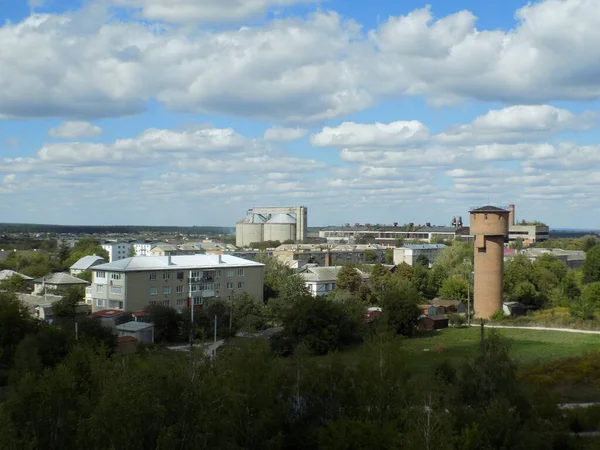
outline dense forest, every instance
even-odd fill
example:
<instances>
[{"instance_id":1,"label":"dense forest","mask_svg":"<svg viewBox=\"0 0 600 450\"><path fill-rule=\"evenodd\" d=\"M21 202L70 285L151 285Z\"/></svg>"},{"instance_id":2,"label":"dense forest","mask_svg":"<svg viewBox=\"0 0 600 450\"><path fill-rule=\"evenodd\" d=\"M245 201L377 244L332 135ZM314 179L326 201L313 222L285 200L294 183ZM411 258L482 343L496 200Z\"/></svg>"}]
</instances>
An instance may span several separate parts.
<instances>
[{"instance_id":1,"label":"dense forest","mask_svg":"<svg viewBox=\"0 0 600 450\"><path fill-rule=\"evenodd\" d=\"M84 225L63 225L41 224L30 224L0 223L0 234L7 233L45 233L68 234L130 234L153 233L172 233L200 235L210 235L229 234L235 231L230 227L208 226L160 226L110 225L106 226L96 225L92 226Z\"/></svg>"}]
</instances>

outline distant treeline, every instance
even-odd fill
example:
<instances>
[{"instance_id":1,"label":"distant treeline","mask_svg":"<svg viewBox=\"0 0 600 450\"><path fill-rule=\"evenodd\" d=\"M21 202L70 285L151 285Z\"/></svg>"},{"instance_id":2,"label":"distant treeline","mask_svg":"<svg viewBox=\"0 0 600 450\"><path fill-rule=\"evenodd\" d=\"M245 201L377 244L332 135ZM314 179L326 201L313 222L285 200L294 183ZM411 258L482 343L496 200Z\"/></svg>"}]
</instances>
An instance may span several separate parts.
<instances>
[{"instance_id":1,"label":"distant treeline","mask_svg":"<svg viewBox=\"0 0 600 450\"><path fill-rule=\"evenodd\" d=\"M581 238L587 236L595 236L600 237L600 231L570 230L560 230L550 229L549 234L549 238L554 239L564 239L573 238L571 239Z\"/></svg>"},{"instance_id":2,"label":"distant treeline","mask_svg":"<svg viewBox=\"0 0 600 450\"><path fill-rule=\"evenodd\" d=\"M131 225L121 226L77 226L42 224L26 224L4 223L0 225L0 234L7 233L48 233L65 234L69 233L76 234L124 234L147 233L167 233L194 234L210 235L231 234L234 230L230 227L206 226L181 227L179 226L135 226Z\"/></svg>"}]
</instances>

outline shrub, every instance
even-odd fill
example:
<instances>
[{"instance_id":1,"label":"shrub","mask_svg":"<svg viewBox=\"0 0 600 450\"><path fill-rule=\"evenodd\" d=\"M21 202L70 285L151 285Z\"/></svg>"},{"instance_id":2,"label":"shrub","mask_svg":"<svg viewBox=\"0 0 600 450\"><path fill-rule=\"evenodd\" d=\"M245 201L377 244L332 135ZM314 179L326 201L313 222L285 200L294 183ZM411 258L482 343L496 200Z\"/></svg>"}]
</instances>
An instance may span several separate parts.
<instances>
[{"instance_id":1,"label":"shrub","mask_svg":"<svg viewBox=\"0 0 600 450\"><path fill-rule=\"evenodd\" d=\"M467 319L465 315L456 313L449 313L447 316L449 320L450 325L458 327L461 327L465 325L467 321Z\"/></svg>"},{"instance_id":2,"label":"shrub","mask_svg":"<svg viewBox=\"0 0 600 450\"><path fill-rule=\"evenodd\" d=\"M491 321L501 321L507 318L508 316L504 313L502 309L500 309L491 315L490 318Z\"/></svg>"}]
</instances>

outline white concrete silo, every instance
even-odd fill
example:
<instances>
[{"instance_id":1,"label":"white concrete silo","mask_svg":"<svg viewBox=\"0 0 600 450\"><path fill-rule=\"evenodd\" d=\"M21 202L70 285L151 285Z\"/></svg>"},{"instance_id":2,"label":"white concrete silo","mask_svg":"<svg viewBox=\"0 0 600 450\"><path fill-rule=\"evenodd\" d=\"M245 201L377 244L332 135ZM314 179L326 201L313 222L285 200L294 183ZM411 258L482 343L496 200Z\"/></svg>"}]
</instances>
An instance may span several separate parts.
<instances>
[{"instance_id":1,"label":"white concrete silo","mask_svg":"<svg viewBox=\"0 0 600 450\"><path fill-rule=\"evenodd\" d=\"M249 214L246 218L236 223L236 246L241 247L254 243L262 242L264 239L264 232L265 220L263 216L256 214Z\"/></svg>"},{"instance_id":2,"label":"white concrete silo","mask_svg":"<svg viewBox=\"0 0 600 450\"><path fill-rule=\"evenodd\" d=\"M296 241L296 219L290 214L273 214L264 225L264 241L276 241L283 242L289 240Z\"/></svg>"}]
</instances>

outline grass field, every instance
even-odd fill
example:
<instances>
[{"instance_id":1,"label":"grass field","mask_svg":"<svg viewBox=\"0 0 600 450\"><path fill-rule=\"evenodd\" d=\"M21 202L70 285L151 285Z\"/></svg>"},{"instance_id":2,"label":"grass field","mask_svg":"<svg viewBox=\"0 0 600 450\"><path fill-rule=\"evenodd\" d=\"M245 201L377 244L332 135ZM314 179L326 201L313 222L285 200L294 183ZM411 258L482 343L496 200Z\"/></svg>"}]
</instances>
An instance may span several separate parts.
<instances>
[{"instance_id":1,"label":"grass field","mask_svg":"<svg viewBox=\"0 0 600 450\"><path fill-rule=\"evenodd\" d=\"M511 356L516 361L520 368L525 369L534 365L568 357L577 356L600 350L600 335L570 333L551 331L508 329L495 329L494 332L507 339L511 345ZM412 372L425 372L446 360L454 364L458 364L476 354L480 340L480 328L473 328L444 329L424 336L407 339L398 339L398 351L406 356L406 366ZM360 356L361 347L349 349L342 352L346 358L352 359ZM492 332L492 329L485 329L486 334Z\"/></svg>"}]
</instances>

